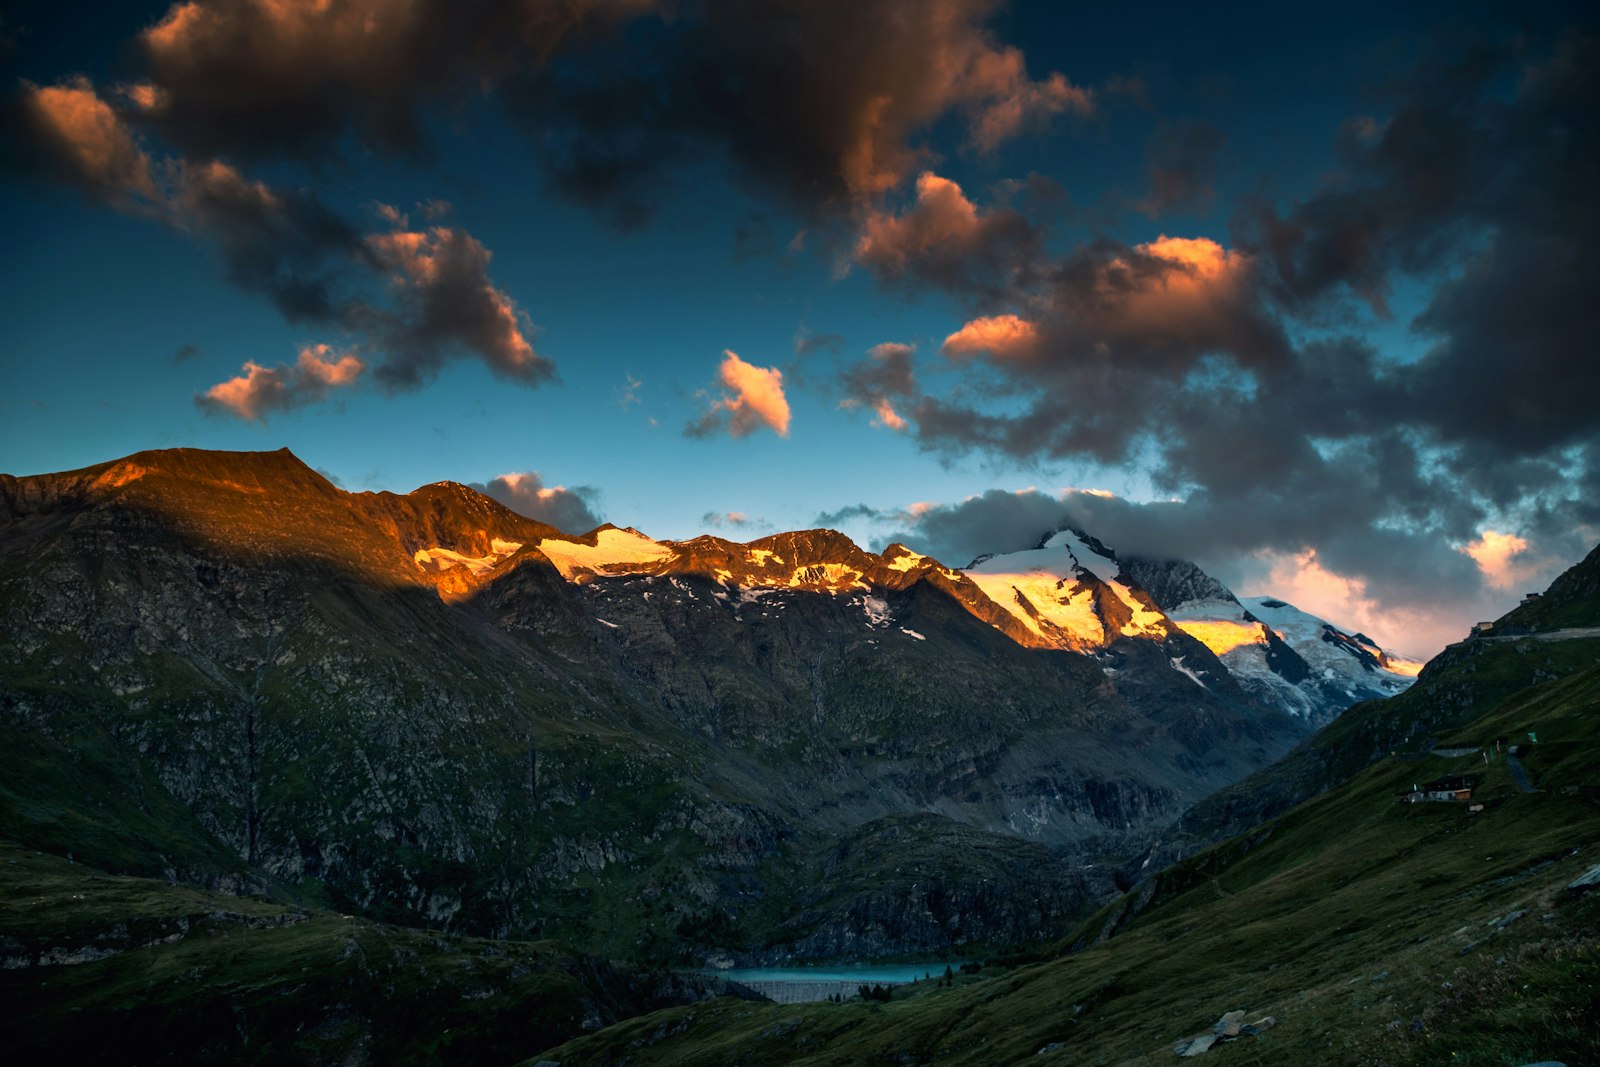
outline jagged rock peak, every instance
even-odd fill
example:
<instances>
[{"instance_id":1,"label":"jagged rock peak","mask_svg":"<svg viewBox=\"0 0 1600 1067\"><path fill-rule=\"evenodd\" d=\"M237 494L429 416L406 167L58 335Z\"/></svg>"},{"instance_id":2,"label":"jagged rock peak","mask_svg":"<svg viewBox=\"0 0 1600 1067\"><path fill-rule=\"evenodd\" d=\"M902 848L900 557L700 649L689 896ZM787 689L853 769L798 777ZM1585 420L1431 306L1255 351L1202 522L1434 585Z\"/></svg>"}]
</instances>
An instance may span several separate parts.
<instances>
[{"instance_id":1,"label":"jagged rock peak","mask_svg":"<svg viewBox=\"0 0 1600 1067\"><path fill-rule=\"evenodd\" d=\"M1188 603L1212 601L1237 604L1237 599L1231 590L1188 560L1163 560L1131 555L1119 559L1123 572L1145 589L1163 610L1171 612Z\"/></svg>"}]
</instances>

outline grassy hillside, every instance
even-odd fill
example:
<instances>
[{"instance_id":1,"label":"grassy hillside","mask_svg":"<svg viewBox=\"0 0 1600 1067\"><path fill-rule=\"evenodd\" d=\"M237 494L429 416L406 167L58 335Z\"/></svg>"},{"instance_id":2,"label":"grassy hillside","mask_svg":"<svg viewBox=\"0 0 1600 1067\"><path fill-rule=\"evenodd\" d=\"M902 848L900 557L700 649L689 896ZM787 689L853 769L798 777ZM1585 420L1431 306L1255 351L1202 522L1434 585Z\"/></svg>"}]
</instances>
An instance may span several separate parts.
<instances>
[{"instance_id":1,"label":"grassy hillside","mask_svg":"<svg viewBox=\"0 0 1600 1067\"><path fill-rule=\"evenodd\" d=\"M1390 699L1357 704L1283 758L1202 800L1181 819L1171 842L1172 854L1185 854L1202 844L1240 833L1322 791L1346 781L1373 762L1395 752L1413 751L1440 743L1519 692L1550 679L1568 676L1600 662L1593 640L1548 640L1540 636L1571 628L1600 627L1600 552L1600 547L1555 580L1543 596L1497 619L1494 632L1508 637L1469 640L1450 646L1429 662L1412 688Z\"/></svg>"},{"instance_id":2,"label":"grassy hillside","mask_svg":"<svg viewBox=\"0 0 1600 1067\"><path fill-rule=\"evenodd\" d=\"M1118 929L1115 917L1130 912L1127 899L1101 913L1067 943L1090 942L1083 951L1012 969L991 968L950 988L905 990L890 1004L763 1006L718 1001L643 1017L539 1054L570 1067L581 1064L898 1063L987 1064L1023 1061L1095 1064L1170 1062L1173 1042L1204 1032L1229 1009L1276 1018L1276 1027L1206 1054L1229 1063L1521 1064L1543 1059L1600 1063L1600 893L1570 894L1563 887L1600 858L1600 667L1592 667L1501 698L1445 740L1465 745L1535 730L1541 743L1522 755L1538 792L1524 793L1500 757L1386 756L1344 784L1245 834L1191 857L1139 889L1144 909ZM1400 805L1395 796L1415 783L1448 773L1474 776L1484 811L1473 815L1464 804Z\"/></svg>"}]
</instances>

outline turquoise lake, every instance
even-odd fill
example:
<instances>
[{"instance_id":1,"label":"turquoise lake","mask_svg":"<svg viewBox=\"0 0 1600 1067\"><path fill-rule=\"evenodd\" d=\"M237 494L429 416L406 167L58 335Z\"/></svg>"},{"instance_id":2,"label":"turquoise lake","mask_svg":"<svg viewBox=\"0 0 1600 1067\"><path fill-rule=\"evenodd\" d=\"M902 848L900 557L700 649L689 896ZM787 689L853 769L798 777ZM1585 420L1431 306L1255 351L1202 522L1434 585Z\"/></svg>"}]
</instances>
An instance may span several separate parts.
<instances>
[{"instance_id":1,"label":"turquoise lake","mask_svg":"<svg viewBox=\"0 0 1600 1067\"><path fill-rule=\"evenodd\" d=\"M729 980L746 984L756 982L816 982L909 983L914 979L920 980L927 976L942 977L946 966L959 971L959 962L942 963L837 965L778 968L739 968L706 972Z\"/></svg>"}]
</instances>

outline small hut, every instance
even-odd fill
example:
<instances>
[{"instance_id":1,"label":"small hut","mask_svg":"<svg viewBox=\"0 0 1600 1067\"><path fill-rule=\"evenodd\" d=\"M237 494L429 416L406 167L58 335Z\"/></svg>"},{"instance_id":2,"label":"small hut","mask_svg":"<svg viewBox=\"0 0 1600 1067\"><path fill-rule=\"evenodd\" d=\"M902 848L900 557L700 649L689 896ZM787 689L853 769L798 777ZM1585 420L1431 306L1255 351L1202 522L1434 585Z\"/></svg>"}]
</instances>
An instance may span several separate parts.
<instances>
[{"instance_id":1,"label":"small hut","mask_svg":"<svg viewBox=\"0 0 1600 1067\"><path fill-rule=\"evenodd\" d=\"M1445 777L1414 786L1411 791L1399 793L1400 803L1453 802L1471 801L1474 784L1471 779L1460 777Z\"/></svg>"}]
</instances>

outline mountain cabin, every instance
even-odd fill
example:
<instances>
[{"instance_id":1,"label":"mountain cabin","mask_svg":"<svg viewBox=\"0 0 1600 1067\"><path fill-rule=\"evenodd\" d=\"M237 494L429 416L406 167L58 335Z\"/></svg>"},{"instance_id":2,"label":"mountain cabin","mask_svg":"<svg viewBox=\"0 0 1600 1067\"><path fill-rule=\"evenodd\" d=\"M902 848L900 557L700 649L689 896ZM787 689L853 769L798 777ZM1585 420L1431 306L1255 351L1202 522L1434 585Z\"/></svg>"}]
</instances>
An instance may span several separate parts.
<instances>
[{"instance_id":1,"label":"mountain cabin","mask_svg":"<svg viewBox=\"0 0 1600 1067\"><path fill-rule=\"evenodd\" d=\"M1445 777L1419 785L1414 785L1411 791L1399 793L1400 803L1446 802L1471 800L1473 789L1472 779L1460 777Z\"/></svg>"}]
</instances>

